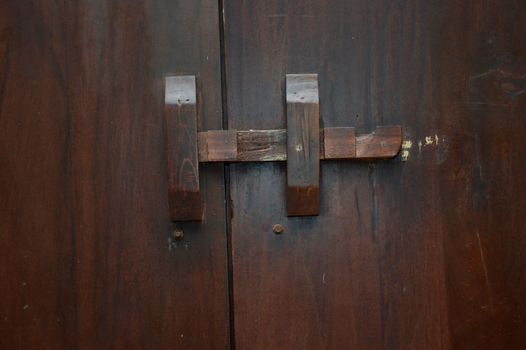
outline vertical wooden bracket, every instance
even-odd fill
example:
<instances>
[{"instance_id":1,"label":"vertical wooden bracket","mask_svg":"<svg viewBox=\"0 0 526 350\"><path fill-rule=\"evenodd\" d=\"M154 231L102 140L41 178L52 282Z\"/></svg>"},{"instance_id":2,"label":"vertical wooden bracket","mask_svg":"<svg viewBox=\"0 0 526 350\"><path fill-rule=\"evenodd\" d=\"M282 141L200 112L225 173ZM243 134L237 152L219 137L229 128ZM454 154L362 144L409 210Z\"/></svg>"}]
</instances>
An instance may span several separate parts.
<instances>
[{"instance_id":1,"label":"vertical wooden bracket","mask_svg":"<svg viewBox=\"0 0 526 350\"><path fill-rule=\"evenodd\" d=\"M320 201L319 175L320 171L320 122L318 80L318 74L287 74L286 80L287 124L287 210L288 216L296 216L319 215Z\"/></svg>"},{"instance_id":2,"label":"vertical wooden bracket","mask_svg":"<svg viewBox=\"0 0 526 350\"><path fill-rule=\"evenodd\" d=\"M168 179L168 195L171 219L175 221L196 221L201 220L202 214L200 193L197 139L197 106L196 81L195 76L172 76L165 79L165 106L164 110L165 120L165 138Z\"/></svg>"}]
</instances>

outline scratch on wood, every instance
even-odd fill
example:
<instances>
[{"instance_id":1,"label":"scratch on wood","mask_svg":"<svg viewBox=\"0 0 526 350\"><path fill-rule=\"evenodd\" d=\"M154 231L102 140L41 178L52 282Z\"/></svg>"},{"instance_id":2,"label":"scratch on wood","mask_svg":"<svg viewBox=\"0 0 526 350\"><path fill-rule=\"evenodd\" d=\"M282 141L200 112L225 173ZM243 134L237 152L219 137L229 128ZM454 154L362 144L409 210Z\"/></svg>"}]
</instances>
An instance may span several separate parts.
<instances>
[{"instance_id":1,"label":"scratch on wood","mask_svg":"<svg viewBox=\"0 0 526 350\"><path fill-rule=\"evenodd\" d=\"M438 135L436 133L433 137L433 135L427 136L425 138L425 142L424 146L433 145L431 144L439 145L440 139Z\"/></svg>"},{"instance_id":2,"label":"scratch on wood","mask_svg":"<svg viewBox=\"0 0 526 350\"><path fill-rule=\"evenodd\" d=\"M286 14L272 14L267 16L269 17L267 18L275 18L292 17L308 18L312 18L316 17L314 15L304 14L290 14L292 15Z\"/></svg>"},{"instance_id":3,"label":"scratch on wood","mask_svg":"<svg viewBox=\"0 0 526 350\"><path fill-rule=\"evenodd\" d=\"M489 276L486 263L481 241L479 231L477 228L476 233L481 261L485 279L487 290L488 288L488 293L491 299L491 290Z\"/></svg>"},{"instance_id":4,"label":"scratch on wood","mask_svg":"<svg viewBox=\"0 0 526 350\"><path fill-rule=\"evenodd\" d=\"M437 164L441 164L445 161L447 157L448 147L448 141L445 135L440 136L436 133L428 136L424 136L423 138L416 141L418 148L418 157L421 157L423 151L436 151L437 153L436 159Z\"/></svg>"},{"instance_id":5,"label":"scratch on wood","mask_svg":"<svg viewBox=\"0 0 526 350\"><path fill-rule=\"evenodd\" d=\"M412 141L410 140L404 140L402 144L402 154L401 152L402 161L407 161L409 157L410 153L410 149L412 148Z\"/></svg>"}]
</instances>

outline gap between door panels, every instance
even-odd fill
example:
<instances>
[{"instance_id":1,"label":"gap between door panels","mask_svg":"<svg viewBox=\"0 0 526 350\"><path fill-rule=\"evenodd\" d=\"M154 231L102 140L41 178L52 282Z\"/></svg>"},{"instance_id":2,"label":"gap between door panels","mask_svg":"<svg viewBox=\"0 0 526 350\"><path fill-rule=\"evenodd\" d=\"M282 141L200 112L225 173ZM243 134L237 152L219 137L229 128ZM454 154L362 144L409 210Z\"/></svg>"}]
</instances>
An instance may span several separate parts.
<instances>
[{"instance_id":1,"label":"gap between door panels","mask_svg":"<svg viewBox=\"0 0 526 350\"><path fill-rule=\"evenodd\" d=\"M229 344L231 350L235 350L236 346L235 347L234 296L233 265L232 246L232 211L230 187L230 163L224 163L225 213L225 219L227 259L228 296L229 324ZM221 83L222 115L222 129L227 131L229 127L228 118L228 110L227 106L228 96L226 76L226 53L224 3L225 0L218 0L218 6L220 45Z\"/></svg>"}]
</instances>

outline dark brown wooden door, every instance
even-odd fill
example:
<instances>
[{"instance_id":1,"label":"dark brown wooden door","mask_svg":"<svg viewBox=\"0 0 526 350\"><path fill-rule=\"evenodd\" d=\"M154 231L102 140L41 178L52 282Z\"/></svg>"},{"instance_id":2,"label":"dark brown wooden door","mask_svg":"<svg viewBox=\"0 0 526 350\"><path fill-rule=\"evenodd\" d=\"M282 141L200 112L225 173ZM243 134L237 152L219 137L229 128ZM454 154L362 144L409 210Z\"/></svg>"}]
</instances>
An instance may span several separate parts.
<instances>
[{"instance_id":1,"label":"dark brown wooden door","mask_svg":"<svg viewBox=\"0 0 526 350\"><path fill-rule=\"evenodd\" d=\"M287 73L318 73L322 127L353 126L366 132L380 125L403 125L405 135L402 155L389 162L324 162L321 166L321 212L319 217L286 217L286 164L240 164L230 166L231 226L233 282L233 314L236 349L521 349L526 347L526 211L525 152L526 62L526 3L522 1L475 1L277 0L255 1L225 0L225 73L229 129L285 129L284 78ZM278 236L271 231L274 224L283 224L284 232Z\"/></svg>"},{"instance_id":2,"label":"dark brown wooden door","mask_svg":"<svg viewBox=\"0 0 526 350\"><path fill-rule=\"evenodd\" d=\"M178 244L169 238L174 226L169 219L163 133L164 75L197 73L201 85L208 87L201 95L200 126L204 128L221 128L222 119L219 10L217 1L203 0L182 1L160 0L18 1L0 0L0 349L225 349L229 347L229 328L223 168L219 165L205 167L202 175L204 199L208 208L205 223L185 225L186 239Z\"/></svg>"},{"instance_id":3,"label":"dark brown wooden door","mask_svg":"<svg viewBox=\"0 0 526 350\"><path fill-rule=\"evenodd\" d=\"M526 348L526 167L526 93L526 3L521 0L426 1L332 0L180 0L0 1L0 349L508 349ZM381 125L402 125L405 142L400 156L390 161L329 161L321 163L321 215L313 217L286 217L286 163L205 164L200 169L203 222L173 223L169 218L163 125L164 77L187 74L197 75L199 130L234 129L281 129L286 127L285 74L318 73L322 127L353 127L366 133ZM184 230L184 239L176 240L170 235L175 228ZM285 228L280 235L272 231L277 223Z\"/></svg>"}]
</instances>

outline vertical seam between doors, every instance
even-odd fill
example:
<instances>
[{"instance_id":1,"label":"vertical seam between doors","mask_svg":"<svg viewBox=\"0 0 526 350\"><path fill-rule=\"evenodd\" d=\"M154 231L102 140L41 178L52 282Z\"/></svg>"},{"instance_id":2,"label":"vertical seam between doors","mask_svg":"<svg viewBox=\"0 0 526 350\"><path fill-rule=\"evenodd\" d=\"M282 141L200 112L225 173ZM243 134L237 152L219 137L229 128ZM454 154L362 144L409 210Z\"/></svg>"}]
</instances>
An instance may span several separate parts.
<instances>
[{"instance_id":1,"label":"vertical seam between doors","mask_svg":"<svg viewBox=\"0 0 526 350\"><path fill-rule=\"evenodd\" d=\"M229 334L229 346L231 350L235 350L235 343L234 300L233 262L232 251L232 220L230 185L230 175L231 169L230 165L225 163L224 168L225 223L226 233L227 267L228 304ZM221 82L222 118L222 126L223 130L228 130L229 126L228 119L228 103L226 71L226 51L225 28L224 5L224 0L218 0L219 32L220 48Z\"/></svg>"}]
</instances>

